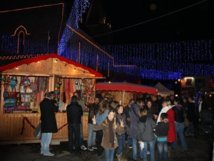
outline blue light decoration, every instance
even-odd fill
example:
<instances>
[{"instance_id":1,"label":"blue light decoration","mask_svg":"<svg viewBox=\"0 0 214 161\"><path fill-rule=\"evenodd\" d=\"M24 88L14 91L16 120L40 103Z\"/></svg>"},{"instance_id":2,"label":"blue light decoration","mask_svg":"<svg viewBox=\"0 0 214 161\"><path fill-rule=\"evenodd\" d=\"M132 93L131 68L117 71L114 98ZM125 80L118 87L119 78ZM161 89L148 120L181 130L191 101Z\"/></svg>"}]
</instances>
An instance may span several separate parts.
<instances>
[{"instance_id":1,"label":"blue light decoration","mask_svg":"<svg viewBox=\"0 0 214 161\"><path fill-rule=\"evenodd\" d=\"M84 39L73 33L72 39L69 40L68 44L69 44L63 54L66 57L97 70L107 76L113 72L118 73L122 73L131 75L136 76L140 76L144 79L167 80L175 80L183 77L184 76L207 76L214 75L214 65L203 63L206 62L212 62L213 58L211 50L212 46L211 40L185 41L180 42L150 43L133 44L117 45L111 45L102 47L103 51L100 50L93 45L89 43ZM79 42L81 45L80 49L78 47ZM79 56L79 49L81 54ZM107 51L108 54L104 53ZM82 30L77 30L80 32Z\"/></svg>"},{"instance_id":2,"label":"blue light decoration","mask_svg":"<svg viewBox=\"0 0 214 161\"><path fill-rule=\"evenodd\" d=\"M0 50L3 52L11 54L31 54L38 54L43 53L43 54L48 52L49 53L53 53L56 51L56 47L53 45L55 44L54 41L50 41L48 45L47 44L46 35L39 35L45 38L42 38L44 39L32 37L31 36L25 37L25 39L23 49L24 50L19 53L17 53L17 44L18 38L13 36L4 34L0 36Z\"/></svg>"},{"instance_id":3,"label":"blue light decoration","mask_svg":"<svg viewBox=\"0 0 214 161\"><path fill-rule=\"evenodd\" d=\"M89 0L74 0L71 11L67 20L67 22L66 24L73 27L73 28L78 29L79 27L79 22L82 18L83 13L84 13L89 6L90 4ZM70 40L73 34L71 30L69 30L65 25L65 28L61 37L60 41L58 45L58 51L59 55L63 55L64 50L65 51L69 44L69 38Z\"/></svg>"},{"instance_id":4,"label":"blue light decoration","mask_svg":"<svg viewBox=\"0 0 214 161\"><path fill-rule=\"evenodd\" d=\"M154 43L142 43L134 44L112 45L107 45L103 47L106 51L113 54L116 62L123 64L135 64L140 69L140 73L142 78L149 79L157 79L164 80L180 78L183 76L209 76L214 75L214 65L212 64L213 60L212 47L212 40L193 40L189 41L172 42Z\"/></svg>"},{"instance_id":5,"label":"blue light decoration","mask_svg":"<svg viewBox=\"0 0 214 161\"><path fill-rule=\"evenodd\" d=\"M163 80L163 79L168 80L176 80L181 78L182 77L182 73L178 72L169 72L171 71L166 72L155 70L148 70L145 69L141 70L141 76L144 78L150 79Z\"/></svg>"},{"instance_id":6,"label":"blue light decoration","mask_svg":"<svg viewBox=\"0 0 214 161\"><path fill-rule=\"evenodd\" d=\"M142 79L165 80L172 80L181 78L185 76L214 76L213 53L213 40L197 40L174 42L145 43L131 44L111 45L107 45L102 47L91 40L92 44L88 41L89 37L85 38L80 36L73 32L66 43L66 47L61 55L72 60L92 68L102 73L109 78L112 73L122 73L134 76L141 77ZM23 49L23 53L18 53L27 55L34 54L42 54L47 53L47 43L45 39L39 41L30 37L25 39L25 44ZM6 35L0 36L0 51L7 53L16 54L17 38ZM53 45L50 45L50 52L54 52L57 47ZM14 58L9 57L4 57L5 60ZM78 28L78 32L84 33Z\"/></svg>"}]
</instances>

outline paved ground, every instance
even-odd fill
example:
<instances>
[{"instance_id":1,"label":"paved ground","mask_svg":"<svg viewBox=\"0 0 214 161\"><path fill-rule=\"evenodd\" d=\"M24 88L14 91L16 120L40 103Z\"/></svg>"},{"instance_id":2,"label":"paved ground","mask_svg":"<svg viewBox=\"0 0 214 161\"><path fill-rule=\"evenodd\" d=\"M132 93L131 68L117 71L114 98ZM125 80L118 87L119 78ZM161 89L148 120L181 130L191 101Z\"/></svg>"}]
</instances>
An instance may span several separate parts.
<instances>
[{"instance_id":1,"label":"paved ground","mask_svg":"<svg viewBox=\"0 0 214 161\"><path fill-rule=\"evenodd\" d=\"M40 145L38 144L30 144L8 145L0 145L0 160L3 161L60 161L103 161L105 160L101 157L97 157L96 152L90 152L86 151L84 152L80 152L82 153L77 155L73 154L70 154L67 150L67 145L65 142L58 145L52 145L51 147L51 151L55 153L57 155L53 157L45 157L40 155L39 153ZM176 151L170 151L170 161L212 161L212 143L205 137L196 138L188 137L187 140L189 146L189 150L186 152L182 152L178 150ZM125 154L129 161L131 157L131 150L127 149L125 153Z\"/></svg>"}]
</instances>

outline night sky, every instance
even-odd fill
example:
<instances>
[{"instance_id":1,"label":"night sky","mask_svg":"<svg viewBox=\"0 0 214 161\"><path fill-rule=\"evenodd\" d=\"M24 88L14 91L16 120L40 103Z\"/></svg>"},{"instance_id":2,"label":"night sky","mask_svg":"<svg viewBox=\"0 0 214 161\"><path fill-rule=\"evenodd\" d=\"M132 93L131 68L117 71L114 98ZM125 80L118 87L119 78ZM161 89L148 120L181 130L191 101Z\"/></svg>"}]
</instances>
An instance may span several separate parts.
<instances>
[{"instance_id":1,"label":"night sky","mask_svg":"<svg viewBox=\"0 0 214 161\"><path fill-rule=\"evenodd\" d=\"M214 26L212 22L212 18L214 14L213 5L211 4L211 0L164 0L134 0L130 1L118 0L91 0L91 6L88 8L80 25L81 29L91 36L100 44L125 43L148 42L157 42L172 41L189 40L212 39L214 38ZM53 37L56 37L59 30L61 14L61 9L56 7L51 8L48 8L38 13L35 12L31 15L27 13L23 14L0 14L1 27L0 28L0 33L8 32L11 33L18 24L23 20L23 22L27 20L29 23L31 30L40 34L46 34L50 29ZM63 0L65 1L57 0L35 1L29 0L2 0L0 3L0 10L19 8L46 4L50 4L62 2L65 4L64 8L63 23L61 31L62 32L66 22L66 19L70 12L73 0ZM103 17L106 17L106 24L102 24ZM112 25L109 27L108 23Z\"/></svg>"},{"instance_id":2,"label":"night sky","mask_svg":"<svg viewBox=\"0 0 214 161\"><path fill-rule=\"evenodd\" d=\"M98 41L105 43L107 42L112 43L121 43L126 42L131 43L135 42L166 41L170 41L200 39L212 39L214 36L214 31L213 33L214 26L212 22L212 15L214 15L213 5L211 4L211 0L205 0L201 1L197 0L152 0L134 0L130 1L116 0L100 0L103 2L96 2L99 0L94 0L94 4L93 10L89 13L90 17L87 23L89 27L85 27L87 32ZM112 25L111 29L101 30L100 31L98 27L94 29L91 25L100 24L95 22L95 18L97 19L98 15L107 17L107 21ZM104 8L101 13L100 8Z\"/></svg>"}]
</instances>

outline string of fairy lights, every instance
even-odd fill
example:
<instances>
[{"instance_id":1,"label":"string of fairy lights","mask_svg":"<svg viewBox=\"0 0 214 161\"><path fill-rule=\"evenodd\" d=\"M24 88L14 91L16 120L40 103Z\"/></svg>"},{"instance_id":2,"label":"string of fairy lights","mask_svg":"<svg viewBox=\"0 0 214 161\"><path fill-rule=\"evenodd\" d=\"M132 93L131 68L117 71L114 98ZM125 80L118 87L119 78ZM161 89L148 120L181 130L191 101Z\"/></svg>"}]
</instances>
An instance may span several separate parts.
<instances>
[{"instance_id":1,"label":"string of fairy lights","mask_svg":"<svg viewBox=\"0 0 214 161\"><path fill-rule=\"evenodd\" d=\"M71 26L76 29L80 28L79 27L79 22L82 18L83 13L85 13L87 8L88 8L90 4L89 0L74 0L71 11L67 20L66 24L70 25ZM60 41L58 45L58 52L61 56L62 55L66 48L70 38L73 36L73 32L66 27L65 28L61 37Z\"/></svg>"},{"instance_id":2,"label":"string of fairy lights","mask_svg":"<svg viewBox=\"0 0 214 161\"><path fill-rule=\"evenodd\" d=\"M155 43L128 44L115 46L104 46L103 48L114 56L112 60L111 56L107 55L76 35L73 35L72 40L68 45L62 55L63 56L73 60L97 70L102 73L109 76L112 72L124 73L132 75L141 76L142 78L151 79L167 80L172 79L172 80L181 78L184 76L205 76L214 75L214 65L205 62L210 62L213 60L212 51L212 40L199 40L191 41ZM26 39L23 54L32 54L47 53L46 43L40 41L39 44ZM6 51L8 53L15 53L16 49L16 42L14 38L9 36L2 36L1 39L0 47L2 51ZM3 60L9 60L17 58L18 54L14 56L1 56L0 59ZM54 47L50 47L50 52L54 52ZM128 65L118 66L115 64L130 64Z\"/></svg>"}]
</instances>

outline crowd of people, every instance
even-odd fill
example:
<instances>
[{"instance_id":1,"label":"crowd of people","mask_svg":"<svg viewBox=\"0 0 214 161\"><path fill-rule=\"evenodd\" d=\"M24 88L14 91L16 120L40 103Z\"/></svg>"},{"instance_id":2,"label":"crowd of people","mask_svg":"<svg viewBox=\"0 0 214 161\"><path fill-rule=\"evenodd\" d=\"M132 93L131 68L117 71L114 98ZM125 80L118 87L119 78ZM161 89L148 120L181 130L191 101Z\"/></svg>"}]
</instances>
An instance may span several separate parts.
<instances>
[{"instance_id":1,"label":"crowd of people","mask_svg":"<svg viewBox=\"0 0 214 161\"><path fill-rule=\"evenodd\" d=\"M79 102L78 95L73 95L70 103L66 108L68 124L68 146L70 152L80 153L81 150L95 151L96 149L98 155L104 154L105 161L113 161L115 156L117 157L118 161L121 160L126 147L132 148L132 160L136 160L139 159L145 161L149 160L152 161L166 161L170 160L168 149L173 150L188 151L188 146L186 140L186 136L196 136L200 119L207 118L206 111L212 109L204 104L194 102L193 97L183 97L179 98L174 96L163 98L158 96L140 97L135 100L131 99L126 107L125 107L115 100L101 97L101 95L97 95L95 99L87 103L88 113L88 133L87 146L84 146L83 142L82 125L81 118L83 114L83 108ZM52 93L48 93L40 105L41 111L41 127L42 131L41 144L41 154L45 156L54 156L54 154L49 151L49 147L52 135L52 133L57 132L56 124L56 120L54 116L57 107L52 98ZM213 115L210 114L211 120L210 120L213 124ZM212 114L212 111L208 113Z\"/></svg>"}]
</instances>

